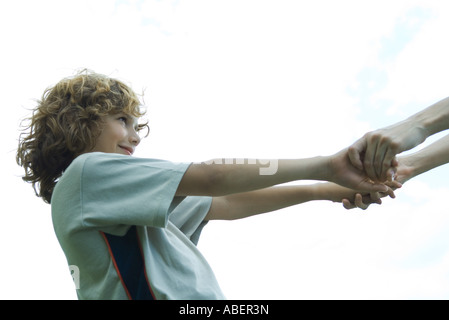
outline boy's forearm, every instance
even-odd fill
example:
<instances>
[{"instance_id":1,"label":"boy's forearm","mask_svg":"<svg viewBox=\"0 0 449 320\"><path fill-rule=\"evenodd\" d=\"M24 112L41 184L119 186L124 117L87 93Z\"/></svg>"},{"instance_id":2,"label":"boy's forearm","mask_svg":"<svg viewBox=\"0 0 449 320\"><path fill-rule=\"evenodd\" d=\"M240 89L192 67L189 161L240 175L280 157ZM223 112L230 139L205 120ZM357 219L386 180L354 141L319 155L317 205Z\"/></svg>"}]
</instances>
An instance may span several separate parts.
<instances>
[{"instance_id":1,"label":"boy's forearm","mask_svg":"<svg viewBox=\"0 0 449 320\"><path fill-rule=\"evenodd\" d=\"M286 186L271 187L254 191L240 193L219 197L213 198L211 209L205 220L233 220L240 219L264 213L273 211L314 200L318 200L319 194L317 188L318 184L314 185Z\"/></svg>"},{"instance_id":2,"label":"boy's forearm","mask_svg":"<svg viewBox=\"0 0 449 320\"><path fill-rule=\"evenodd\" d=\"M230 194L266 188L271 186L299 180L327 180L327 172L325 169L327 165L326 157L315 157L304 159L290 159L268 160L252 161L257 163L256 164L221 166L217 169L221 171L220 178L217 182L217 187L223 188L217 192L220 194ZM265 172L261 171L267 166L259 163L276 163L276 169L271 172Z\"/></svg>"},{"instance_id":3,"label":"boy's forearm","mask_svg":"<svg viewBox=\"0 0 449 320\"><path fill-rule=\"evenodd\" d=\"M246 164L239 161L217 159L201 163L192 164L186 172L178 188L177 195L198 195L219 196L252 191L269 187L276 185L298 180L325 180L329 177L328 162L329 157L317 157L313 158L302 159L268 160L246 160Z\"/></svg>"},{"instance_id":4,"label":"boy's forearm","mask_svg":"<svg viewBox=\"0 0 449 320\"><path fill-rule=\"evenodd\" d=\"M353 201L356 191L342 187L332 183L315 183L317 184L306 185L284 186L272 187L254 191L229 195L221 197L214 197L211 208L206 220L235 220L277 210L307 202L317 200L326 200L336 202L340 202L344 199L349 199Z\"/></svg>"}]
</instances>

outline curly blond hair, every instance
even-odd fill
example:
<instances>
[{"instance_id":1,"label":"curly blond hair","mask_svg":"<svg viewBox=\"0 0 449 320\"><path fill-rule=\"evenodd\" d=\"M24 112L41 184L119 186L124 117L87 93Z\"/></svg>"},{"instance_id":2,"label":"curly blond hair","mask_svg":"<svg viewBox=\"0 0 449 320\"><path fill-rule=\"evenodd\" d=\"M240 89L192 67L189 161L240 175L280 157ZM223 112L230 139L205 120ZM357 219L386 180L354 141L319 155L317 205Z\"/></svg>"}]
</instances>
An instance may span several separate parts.
<instances>
[{"instance_id":1,"label":"curly blond hair","mask_svg":"<svg viewBox=\"0 0 449 320\"><path fill-rule=\"evenodd\" d=\"M75 76L63 79L53 87L47 88L30 118L24 119L29 121L20 136L16 159L17 163L25 169L25 175L21 178L25 181L32 183L36 195L43 198L44 202L49 203L55 186L59 178L65 170L77 156L94 148L96 141L102 130L104 116L111 114L124 113L139 118L146 113L139 108L142 104L134 91L122 82L87 70L83 70ZM147 123L139 124L139 129L148 129Z\"/></svg>"}]
</instances>

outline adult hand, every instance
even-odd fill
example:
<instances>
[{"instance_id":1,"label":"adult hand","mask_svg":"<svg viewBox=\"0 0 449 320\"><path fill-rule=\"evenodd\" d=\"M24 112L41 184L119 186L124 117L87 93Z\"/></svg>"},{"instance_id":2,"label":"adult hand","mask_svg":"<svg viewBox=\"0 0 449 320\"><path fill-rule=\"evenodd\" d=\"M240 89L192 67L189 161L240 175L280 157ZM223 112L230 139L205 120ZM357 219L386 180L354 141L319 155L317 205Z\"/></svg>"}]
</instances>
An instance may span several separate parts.
<instances>
[{"instance_id":1,"label":"adult hand","mask_svg":"<svg viewBox=\"0 0 449 320\"><path fill-rule=\"evenodd\" d=\"M370 179L363 168L360 169L352 164L349 157L348 149L343 149L343 150L329 158L329 180L343 186L363 193L378 192L388 192L388 187L383 183L377 183Z\"/></svg>"},{"instance_id":2,"label":"adult hand","mask_svg":"<svg viewBox=\"0 0 449 320\"><path fill-rule=\"evenodd\" d=\"M387 181L393 175L398 163L396 159L396 155L404 151L411 149L425 141L429 133L423 128L417 125L412 121L406 120L397 124L365 134L365 136L358 140L350 147L348 152L351 163L357 168L365 171L368 177L374 181Z\"/></svg>"},{"instance_id":3,"label":"adult hand","mask_svg":"<svg viewBox=\"0 0 449 320\"><path fill-rule=\"evenodd\" d=\"M406 157L402 157L398 158L398 163L397 171L395 175L395 181L399 182L402 184L413 178L417 175L416 169L414 163L415 162L411 156L404 156Z\"/></svg>"}]
</instances>

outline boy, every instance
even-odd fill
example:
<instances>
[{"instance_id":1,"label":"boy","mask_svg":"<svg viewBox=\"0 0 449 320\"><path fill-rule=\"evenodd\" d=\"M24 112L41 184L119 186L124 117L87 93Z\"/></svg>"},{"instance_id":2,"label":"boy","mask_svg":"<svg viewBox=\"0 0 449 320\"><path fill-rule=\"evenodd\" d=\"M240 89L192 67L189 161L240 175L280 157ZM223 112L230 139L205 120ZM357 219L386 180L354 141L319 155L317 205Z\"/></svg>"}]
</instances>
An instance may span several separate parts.
<instances>
[{"instance_id":1,"label":"boy","mask_svg":"<svg viewBox=\"0 0 449 320\"><path fill-rule=\"evenodd\" d=\"M33 183L36 194L51 204L53 224L57 237L70 265L78 267L80 277L77 292L79 299L225 299L212 271L196 246L201 230L207 221L217 219L238 219L313 200L329 200L343 203L348 208L357 206L363 208L387 195L394 197L392 189L382 184L375 184L366 177L364 173L351 165L346 150L329 157L289 160L269 160L276 163L276 171L269 174L262 174L266 161L256 161L227 165L217 160L200 163L176 163L160 160L131 157L141 140L138 132L148 126L138 122L141 114L139 100L134 92L122 82L94 73L86 72L63 80L53 87L47 89L32 116L28 136L21 136L17 156L18 164L25 168L24 180ZM271 186L301 179L331 181L342 185L324 183L308 186Z\"/></svg>"}]
</instances>

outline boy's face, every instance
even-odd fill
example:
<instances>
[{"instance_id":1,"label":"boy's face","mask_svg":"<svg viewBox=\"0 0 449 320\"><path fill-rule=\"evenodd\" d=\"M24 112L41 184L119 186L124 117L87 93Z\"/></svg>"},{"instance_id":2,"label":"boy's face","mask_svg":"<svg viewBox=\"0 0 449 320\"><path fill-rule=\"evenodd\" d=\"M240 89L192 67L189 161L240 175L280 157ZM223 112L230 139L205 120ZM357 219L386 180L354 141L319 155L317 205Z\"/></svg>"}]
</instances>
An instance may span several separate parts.
<instances>
[{"instance_id":1,"label":"boy's face","mask_svg":"<svg viewBox=\"0 0 449 320\"><path fill-rule=\"evenodd\" d=\"M95 146L92 152L117 153L127 155L132 155L140 141L141 140L137 132L137 124L138 126L137 118L123 113L112 115L105 116L103 130L98 138Z\"/></svg>"}]
</instances>

